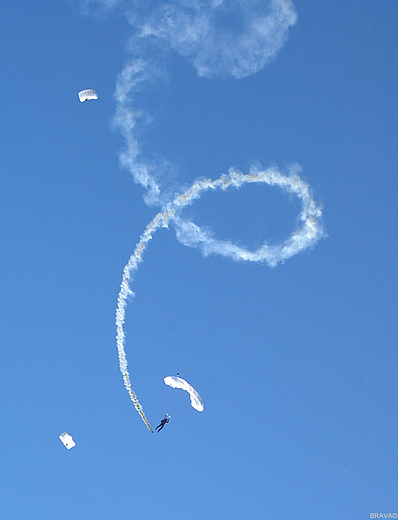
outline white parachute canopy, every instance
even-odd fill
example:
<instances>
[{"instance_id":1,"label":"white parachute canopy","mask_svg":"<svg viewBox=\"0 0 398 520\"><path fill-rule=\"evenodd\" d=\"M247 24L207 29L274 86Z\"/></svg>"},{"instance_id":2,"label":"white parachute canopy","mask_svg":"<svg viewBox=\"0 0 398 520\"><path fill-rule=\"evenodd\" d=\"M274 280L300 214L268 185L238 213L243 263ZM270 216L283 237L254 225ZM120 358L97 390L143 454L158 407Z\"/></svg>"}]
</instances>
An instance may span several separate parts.
<instances>
[{"instance_id":1,"label":"white parachute canopy","mask_svg":"<svg viewBox=\"0 0 398 520\"><path fill-rule=\"evenodd\" d=\"M204 410L204 405L202 400L200 396L196 390L186 381L182 378L178 376L168 376L164 378L165 384L173 388L177 388L182 389L186 391L190 394L191 406L200 412Z\"/></svg>"},{"instance_id":2,"label":"white parachute canopy","mask_svg":"<svg viewBox=\"0 0 398 520\"><path fill-rule=\"evenodd\" d=\"M76 445L71 435L69 435L66 431L59 436L59 438L64 445L68 450L75 446Z\"/></svg>"},{"instance_id":3,"label":"white parachute canopy","mask_svg":"<svg viewBox=\"0 0 398 520\"><path fill-rule=\"evenodd\" d=\"M80 101L83 102L87 100L94 100L98 99L98 95L96 91L93 89L86 89L79 92L78 95Z\"/></svg>"}]
</instances>

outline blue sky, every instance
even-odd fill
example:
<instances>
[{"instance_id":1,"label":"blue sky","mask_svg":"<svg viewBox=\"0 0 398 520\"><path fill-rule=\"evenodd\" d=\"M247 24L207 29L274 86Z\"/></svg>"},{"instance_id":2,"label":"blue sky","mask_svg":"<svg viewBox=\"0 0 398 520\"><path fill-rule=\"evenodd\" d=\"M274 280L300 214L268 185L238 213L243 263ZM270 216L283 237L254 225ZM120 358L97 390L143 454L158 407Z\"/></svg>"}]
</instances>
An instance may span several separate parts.
<instances>
[{"instance_id":1,"label":"blue sky","mask_svg":"<svg viewBox=\"0 0 398 520\"><path fill-rule=\"evenodd\" d=\"M396 2L279 0L274 3L206 0L166 2L45 0L37 3L26 0L1 3L1 212L1 349L2 441L0 502L4 519L121 519L188 518L269 519L334 518L365 519L375 512L398 513L397 392L397 100L398 8ZM161 433L150 434L123 387L116 345L115 313L123 270L148 223L197 179L218 179L233 168L247 175L253 165L260 171L298 172L324 216L318 219L319 240L273 269L264 262L238 261L181 244L175 236L181 222L193 222L217 238L254 252L265 241L282 245L297 228L301 205L297 195L263 184L246 184L239 189L208 191L178 213L178 221L156 231L130 284L136 296L127 300L124 344L132 386L153 429L167 411L173 418ZM202 414L192 409L186 393L166 387L162 378L178 372L200 392L206 408ZM100 99L80 104L77 91L95 87ZM77 445L68 452L57 437L68 430ZM139 75L125 76L137 63L144 64Z\"/></svg>"}]
</instances>

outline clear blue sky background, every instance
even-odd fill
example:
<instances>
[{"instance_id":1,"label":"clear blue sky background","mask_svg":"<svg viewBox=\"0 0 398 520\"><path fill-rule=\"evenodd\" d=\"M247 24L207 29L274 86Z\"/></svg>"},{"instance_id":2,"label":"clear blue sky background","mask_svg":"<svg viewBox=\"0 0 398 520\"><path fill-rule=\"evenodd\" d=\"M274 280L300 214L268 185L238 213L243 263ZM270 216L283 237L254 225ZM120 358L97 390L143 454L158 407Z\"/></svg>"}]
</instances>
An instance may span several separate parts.
<instances>
[{"instance_id":1,"label":"clear blue sky background","mask_svg":"<svg viewBox=\"0 0 398 520\"><path fill-rule=\"evenodd\" d=\"M137 295L127 307L126 350L133 385L153 428L167 411L173 418L161 433L150 434L134 408L122 383L115 342L115 306L123 269L142 232L158 210L143 203L144 190L119 163L118 156L125 143L120 131L112 126L116 103L114 97L117 76L131 57L126 45L134 30L124 14L133 7L122 1L107 13L98 2L85 7L74 0L4 1L0 5L1 184L0 195L1 265L1 458L0 517L14 520L75 519L191 519L367 519L372 512L398 512L397 401L397 108L398 6L395 0L294 1L298 17L277 57L257 73L239 80L229 77L199 78L189 61L172 51L163 56L163 77L138 94L137 103L153 120L138 138L147 157L164 157L174 165L162 181L162 188L188 186L199 176L218 177L232 166L247 172L253 163L285 169L297 162L317 201L323 203L327 239L274 269L261 264L238 263L218 256L205 256L177 242L173 229L157 231L131 286ZM299 202L276 188L248 186L236 191L208 193L186 210L186 216L214 230L216 236L255 248L266 238L278 243L294 231ZM202 414L190 407L187 393L164 386L163 377L178 372L198 389L206 406ZM76 93L83 88L97 88L99 100L80 104ZM66 430L74 437L77 446L68 452L57 437ZM222 23L240 25L233 10Z\"/></svg>"}]
</instances>

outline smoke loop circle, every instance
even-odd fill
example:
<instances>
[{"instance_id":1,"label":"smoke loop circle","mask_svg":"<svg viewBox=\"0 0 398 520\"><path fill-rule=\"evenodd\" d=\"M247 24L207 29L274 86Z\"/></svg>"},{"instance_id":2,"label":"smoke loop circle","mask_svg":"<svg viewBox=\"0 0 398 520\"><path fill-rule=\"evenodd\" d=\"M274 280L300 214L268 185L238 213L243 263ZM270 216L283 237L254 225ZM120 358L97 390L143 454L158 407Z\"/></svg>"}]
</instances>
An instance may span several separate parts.
<instances>
[{"instance_id":1,"label":"smoke loop circle","mask_svg":"<svg viewBox=\"0 0 398 520\"><path fill-rule=\"evenodd\" d=\"M183 194L176 197L172 204L173 209L170 216L176 227L176 237L183 245L200 248L205 256L212 254L216 254L231 258L236 261L264 262L271 267L274 267L300 252L315 244L323 235L323 230L319 221L322 215L322 207L316 204L313 198L308 184L304 181L294 171L289 175L284 174L274 167L263 171L252 169L249 174L244 174L238 171L231 170L228 175L222 175L218 180L202 179L198 181ZM204 191L219 188L225 190L231 187L238 188L247 183L265 183L272 186L277 186L287 192L295 194L301 200L301 210L298 218L299 224L296 230L282 243L275 245L268 245L266 241L257 251L250 251L229 241L216 239L210 231L182 218L180 214L182 209L200 197Z\"/></svg>"}]
</instances>

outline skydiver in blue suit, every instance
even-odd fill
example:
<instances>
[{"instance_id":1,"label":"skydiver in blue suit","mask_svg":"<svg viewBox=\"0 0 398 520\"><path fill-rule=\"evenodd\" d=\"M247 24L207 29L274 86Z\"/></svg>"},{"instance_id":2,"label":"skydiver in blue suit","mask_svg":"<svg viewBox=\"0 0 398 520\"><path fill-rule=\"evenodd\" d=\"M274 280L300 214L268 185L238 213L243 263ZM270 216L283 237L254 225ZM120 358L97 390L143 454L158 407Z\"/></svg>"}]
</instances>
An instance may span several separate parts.
<instances>
[{"instance_id":1,"label":"skydiver in blue suit","mask_svg":"<svg viewBox=\"0 0 398 520\"><path fill-rule=\"evenodd\" d=\"M171 417L167 414L166 414L164 418L165 419L162 419L160 423L156 428L156 429L159 433L163 428L169 421Z\"/></svg>"}]
</instances>

